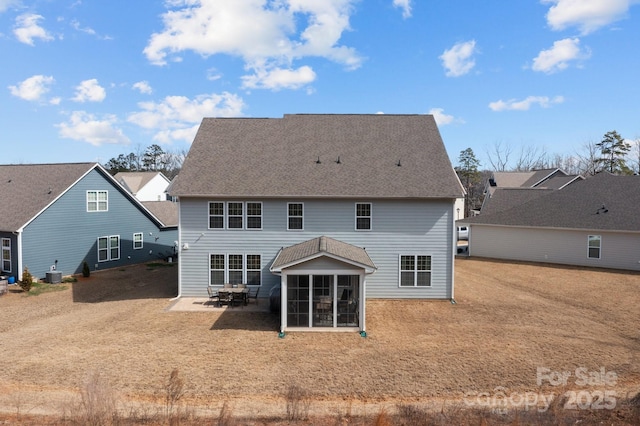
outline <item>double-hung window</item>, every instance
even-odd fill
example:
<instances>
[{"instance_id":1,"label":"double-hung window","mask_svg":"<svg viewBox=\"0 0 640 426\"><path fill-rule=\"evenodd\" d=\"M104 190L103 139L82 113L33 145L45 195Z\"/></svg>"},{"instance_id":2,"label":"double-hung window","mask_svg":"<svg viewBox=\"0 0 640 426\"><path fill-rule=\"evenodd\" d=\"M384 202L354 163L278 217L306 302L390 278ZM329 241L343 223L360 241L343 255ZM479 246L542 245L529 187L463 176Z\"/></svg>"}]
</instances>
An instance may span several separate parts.
<instances>
[{"instance_id":1,"label":"double-hung window","mask_svg":"<svg viewBox=\"0 0 640 426\"><path fill-rule=\"evenodd\" d=\"M221 285L227 283L236 284L245 283L249 285L261 285L261 255L253 254L210 254L210 285Z\"/></svg>"},{"instance_id":2,"label":"double-hung window","mask_svg":"<svg viewBox=\"0 0 640 426\"><path fill-rule=\"evenodd\" d=\"M11 242L10 238L2 238L1 246L2 250L2 263L1 267L3 271L7 272L11 272Z\"/></svg>"},{"instance_id":3,"label":"double-hung window","mask_svg":"<svg viewBox=\"0 0 640 426\"><path fill-rule=\"evenodd\" d=\"M143 247L143 233L139 232L141 233L134 233L133 236L133 249L135 250L144 248Z\"/></svg>"},{"instance_id":4,"label":"double-hung window","mask_svg":"<svg viewBox=\"0 0 640 426\"><path fill-rule=\"evenodd\" d=\"M108 211L108 191L91 190L86 192L87 212L101 212Z\"/></svg>"},{"instance_id":5,"label":"double-hung window","mask_svg":"<svg viewBox=\"0 0 640 426\"><path fill-rule=\"evenodd\" d=\"M243 229L244 206L242 202L227 202L227 223L228 229Z\"/></svg>"},{"instance_id":6,"label":"double-hung window","mask_svg":"<svg viewBox=\"0 0 640 426\"><path fill-rule=\"evenodd\" d=\"M246 202L247 220L247 229L262 229L262 202Z\"/></svg>"},{"instance_id":7,"label":"double-hung window","mask_svg":"<svg viewBox=\"0 0 640 426\"><path fill-rule=\"evenodd\" d=\"M242 229L261 230L263 221L262 216L262 202L231 202L213 201L208 203L208 211L209 229Z\"/></svg>"},{"instance_id":8,"label":"double-hung window","mask_svg":"<svg viewBox=\"0 0 640 426\"><path fill-rule=\"evenodd\" d=\"M287 216L288 221L287 228L289 230L303 230L304 228L303 203L288 203L287 207L288 211Z\"/></svg>"},{"instance_id":9,"label":"double-hung window","mask_svg":"<svg viewBox=\"0 0 640 426\"><path fill-rule=\"evenodd\" d=\"M98 261L101 262L117 260L120 258L120 237L117 235L113 236L98 237Z\"/></svg>"},{"instance_id":10,"label":"double-hung window","mask_svg":"<svg viewBox=\"0 0 640 426\"><path fill-rule=\"evenodd\" d=\"M597 259L601 258L601 235L588 235L588 258Z\"/></svg>"},{"instance_id":11,"label":"double-hung window","mask_svg":"<svg viewBox=\"0 0 640 426\"><path fill-rule=\"evenodd\" d=\"M372 207L371 203L356 203L356 230L371 230L372 211Z\"/></svg>"},{"instance_id":12,"label":"double-hung window","mask_svg":"<svg viewBox=\"0 0 640 426\"><path fill-rule=\"evenodd\" d=\"M209 229L224 229L224 223L225 213L224 202L209 202Z\"/></svg>"},{"instance_id":13,"label":"double-hung window","mask_svg":"<svg viewBox=\"0 0 640 426\"><path fill-rule=\"evenodd\" d=\"M423 255L400 255L400 287L420 287L431 286L431 256Z\"/></svg>"}]
</instances>

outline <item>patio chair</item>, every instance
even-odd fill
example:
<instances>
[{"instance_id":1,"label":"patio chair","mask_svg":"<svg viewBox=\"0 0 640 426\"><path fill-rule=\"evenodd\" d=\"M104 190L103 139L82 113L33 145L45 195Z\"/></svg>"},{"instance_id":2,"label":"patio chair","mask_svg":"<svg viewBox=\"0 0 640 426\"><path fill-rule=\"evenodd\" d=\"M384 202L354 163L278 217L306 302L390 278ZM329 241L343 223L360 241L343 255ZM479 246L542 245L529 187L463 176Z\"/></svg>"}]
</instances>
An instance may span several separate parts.
<instances>
[{"instance_id":1,"label":"patio chair","mask_svg":"<svg viewBox=\"0 0 640 426\"><path fill-rule=\"evenodd\" d=\"M236 303L241 306L242 306L246 305L247 301L247 294L243 292L233 292L232 294L231 292L232 298L232 306L236 304Z\"/></svg>"},{"instance_id":2,"label":"patio chair","mask_svg":"<svg viewBox=\"0 0 640 426\"><path fill-rule=\"evenodd\" d=\"M213 287L208 286L207 289L209 298L209 302L213 302L215 300L219 299L219 297L218 290L213 288Z\"/></svg>"},{"instance_id":3,"label":"patio chair","mask_svg":"<svg viewBox=\"0 0 640 426\"><path fill-rule=\"evenodd\" d=\"M258 304L258 296L260 288L261 287L255 287L253 288L249 288L249 292L247 296L248 299L255 299L255 303Z\"/></svg>"},{"instance_id":4,"label":"patio chair","mask_svg":"<svg viewBox=\"0 0 640 426\"><path fill-rule=\"evenodd\" d=\"M233 284L231 283L225 283L223 286L223 288L233 288Z\"/></svg>"},{"instance_id":5,"label":"patio chair","mask_svg":"<svg viewBox=\"0 0 640 426\"><path fill-rule=\"evenodd\" d=\"M218 291L218 306L221 306L221 304L226 303L227 305L231 305L232 299L232 293L222 289Z\"/></svg>"}]
</instances>

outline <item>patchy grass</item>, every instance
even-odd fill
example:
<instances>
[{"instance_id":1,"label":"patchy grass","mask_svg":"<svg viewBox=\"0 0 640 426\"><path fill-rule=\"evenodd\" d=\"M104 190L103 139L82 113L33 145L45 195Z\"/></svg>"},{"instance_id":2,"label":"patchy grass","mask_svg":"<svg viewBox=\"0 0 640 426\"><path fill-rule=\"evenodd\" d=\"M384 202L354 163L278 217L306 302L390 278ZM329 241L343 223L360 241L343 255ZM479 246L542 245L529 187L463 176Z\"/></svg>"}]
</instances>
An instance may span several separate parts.
<instances>
[{"instance_id":1,"label":"patchy grass","mask_svg":"<svg viewBox=\"0 0 640 426\"><path fill-rule=\"evenodd\" d=\"M29 291L25 293L28 296L38 296L44 293L57 292L67 290L69 287L61 284L53 284L38 282L34 282L31 287Z\"/></svg>"}]
</instances>

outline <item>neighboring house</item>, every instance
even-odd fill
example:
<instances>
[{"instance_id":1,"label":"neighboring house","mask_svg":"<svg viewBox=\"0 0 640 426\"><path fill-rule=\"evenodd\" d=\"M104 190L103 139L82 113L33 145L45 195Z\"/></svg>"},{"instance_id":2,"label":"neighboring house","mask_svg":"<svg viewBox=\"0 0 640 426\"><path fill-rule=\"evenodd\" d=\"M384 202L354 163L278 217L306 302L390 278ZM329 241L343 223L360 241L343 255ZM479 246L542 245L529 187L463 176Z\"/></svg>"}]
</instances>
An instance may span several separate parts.
<instances>
[{"instance_id":1,"label":"neighboring house","mask_svg":"<svg viewBox=\"0 0 640 426\"><path fill-rule=\"evenodd\" d=\"M535 170L527 172L494 172L486 182L484 191L485 197L481 208L480 213L484 213L488 204L492 202L495 191L502 188L519 189L562 189L574 183L583 179L580 175L569 175L560 169L555 168L551 169Z\"/></svg>"},{"instance_id":2,"label":"neighboring house","mask_svg":"<svg viewBox=\"0 0 640 426\"><path fill-rule=\"evenodd\" d=\"M521 202L511 204L518 196L505 197L509 202L499 202L497 207L478 216L458 221L458 225L464 224L470 226L469 243L469 256L621 269L640 270L640 216L637 211L640 201L640 176L616 176L605 173L600 174L579 181L561 190L520 190ZM495 202L500 201L501 195L513 190L495 191Z\"/></svg>"},{"instance_id":3,"label":"neighboring house","mask_svg":"<svg viewBox=\"0 0 640 426\"><path fill-rule=\"evenodd\" d=\"M80 273L85 260L92 270L116 267L175 255L178 234L176 224L166 224L148 210L126 190L101 166L95 163L69 163L61 164L0 165L0 234L2 253L2 274L20 278L25 267L37 278L45 278L47 272L54 268L64 274Z\"/></svg>"},{"instance_id":4,"label":"neighboring house","mask_svg":"<svg viewBox=\"0 0 640 426\"><path fill-rule=\"evenodd\" d=\"M171 181L160 172L119 172L114 176L116 180L140 201L167 201L167 189Z\"/></svg>"},{"instance_id":5,"label":"neighboring house","mask_svg":"<svg viewBox=\"0 0 640 426\"><path fill-rule=\"evenodd\" d=\"M453 295L455 236L455 201L464 192L450 162L432 115L286 115L275 119L233 118L204 118L186 160L170 191L180 202L180 251L179 296L207 296L207 286L243 282L260 288L260 296L266 297L274 286L281 286L281 331L322 327L365 331L365 298L452 299Z\"/></svg>"}]
</instances>

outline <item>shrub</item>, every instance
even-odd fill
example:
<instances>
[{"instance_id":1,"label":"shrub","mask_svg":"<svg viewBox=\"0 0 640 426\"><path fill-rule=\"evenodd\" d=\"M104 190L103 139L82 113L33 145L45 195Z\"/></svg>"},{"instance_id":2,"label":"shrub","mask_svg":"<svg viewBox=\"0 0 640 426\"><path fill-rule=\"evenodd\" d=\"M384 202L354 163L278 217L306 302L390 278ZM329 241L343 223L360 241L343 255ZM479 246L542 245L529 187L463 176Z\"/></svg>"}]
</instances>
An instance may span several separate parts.
<instances>
[{"instance_id":1,"label":"shrub","mask_svg":"<svg viewBox=\"0 0 640 426\"><path fill-rule=\"evenodd\" d=\"M298 385L293 384L290 385L285 394L287 419L295 421L306 419L308 416L311 400L309 393Z\"/></svg>"},{"instance_id":2,"label":"shrub","mask_svg":"<svg viewBox=\"0 0 640 426\"><path fill-rule=\"evenodd\" d=\"M85 260L83 263L82 273L83 277L89 277L90 275L90 268L87 262Z\"/></svg>"},{"instance_id":3,"label":"shrub","mask_svg":"<svg viewBox=\"0 0 640 426\"><path fill-rule=\"evenodd\" d=\"M33 284L33 277L31 273L29 271L27 267L25 267L23 272L22 279L21 279L19 284L23 291L28 292L30 291Z\"/></svg>"}]
</instances>

